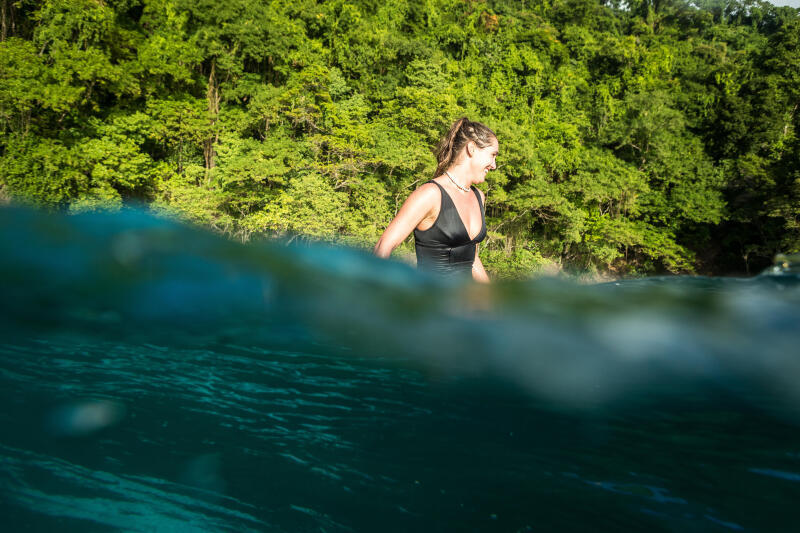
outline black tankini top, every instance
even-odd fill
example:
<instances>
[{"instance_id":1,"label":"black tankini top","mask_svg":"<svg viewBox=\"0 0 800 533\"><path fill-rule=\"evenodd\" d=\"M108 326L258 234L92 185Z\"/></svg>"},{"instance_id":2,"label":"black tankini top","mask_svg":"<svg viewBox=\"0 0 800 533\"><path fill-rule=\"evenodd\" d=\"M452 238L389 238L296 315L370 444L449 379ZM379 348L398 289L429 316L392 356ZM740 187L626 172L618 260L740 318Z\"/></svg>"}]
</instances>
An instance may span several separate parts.
<instances>
[{"instance_id":1,"label":"black tankini top","mask_svg":"<svg viewBox=\"0 0 800 533\"><path fill-rule=\"evenodd\" d=\"M482 225L478 234L474 239L470 239L468 232L450 196L441 185L431 179L441 190L441 205L438 217L432 226L426 230L414 230L415 247L418 267L427 270L443 274L470 273L476 252L476 245L484 239L487 233L484 208L478 189L473 186L470 187L477 198L481 211Z\"/></svg>"}]
</instances>

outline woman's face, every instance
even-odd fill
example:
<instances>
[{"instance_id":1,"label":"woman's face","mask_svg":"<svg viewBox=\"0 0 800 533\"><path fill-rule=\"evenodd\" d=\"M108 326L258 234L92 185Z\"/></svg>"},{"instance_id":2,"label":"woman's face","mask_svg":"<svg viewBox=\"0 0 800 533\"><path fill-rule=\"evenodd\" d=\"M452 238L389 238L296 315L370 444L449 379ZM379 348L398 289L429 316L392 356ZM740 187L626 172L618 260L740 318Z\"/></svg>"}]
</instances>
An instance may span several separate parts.
<instances>
[{"instance_id":1,"label":"woman's face","mask_svg":"<svg viewBox=\"0 0 800 533\"><path fill-rule=\"evenodd\" d=\"M497 139L493 138L490 144L482 148L471 142L472 154L470 165L474 179L479 182L484 181L486 176L490 170L496 169L496 160L499 150L499 145Z\"/></svg>"}]
</instances>

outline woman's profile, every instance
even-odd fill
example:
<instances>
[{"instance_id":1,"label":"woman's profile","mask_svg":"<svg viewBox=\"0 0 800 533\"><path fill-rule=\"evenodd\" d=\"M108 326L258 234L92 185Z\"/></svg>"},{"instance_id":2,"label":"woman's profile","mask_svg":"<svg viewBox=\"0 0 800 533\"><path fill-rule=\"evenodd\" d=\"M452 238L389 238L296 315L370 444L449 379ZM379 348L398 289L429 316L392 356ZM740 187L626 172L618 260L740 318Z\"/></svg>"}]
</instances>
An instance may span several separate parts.
<instances>
[{"instance_id":1,"label":"woman's profile","mask_svg":"<svg viewBox=\"0 0 800 533\"><path fill-rule=\"evenodd\" d=\"M471 121L465 117L456 121L438 145L436 153L438 164L433 178L411 193L377 242L373 254L386 258L413 230L418 267L446 275L471 273L474 280L489 283L489 278L478 254L478 244L486 237L484 194L473 185L484 181L487 173L495 168L499 146L495 133L485 125Z\"/></svg>"}]
</instances>

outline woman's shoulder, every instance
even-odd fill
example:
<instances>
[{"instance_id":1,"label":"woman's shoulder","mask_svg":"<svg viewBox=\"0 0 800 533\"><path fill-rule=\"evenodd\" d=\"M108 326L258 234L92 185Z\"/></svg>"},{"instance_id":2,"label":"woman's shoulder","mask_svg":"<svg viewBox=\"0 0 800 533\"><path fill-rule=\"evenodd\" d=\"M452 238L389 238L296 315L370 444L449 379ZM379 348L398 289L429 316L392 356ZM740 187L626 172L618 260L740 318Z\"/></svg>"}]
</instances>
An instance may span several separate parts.
<instances>
[{"instance_id":1,"label":"woman's shoulder","mask_svg":"<svg viewBox=\"0 0 800 533\"><path fill-rule=\"evenodd\" d=\"M429 180L418 187L412 194L417 196L421 198L430 199L438 198L441 194L440 190L440 186L433 180Z\"/></svg>"},{"instance_id":2,"label":"woman's shoulder","mask_svg":"<svg viewBox=\"0 0 800 533\"><path fill-rule=\"evenodd\" d=\"M438 190L441 185L441 184L437 183L437 178L432 178L425 182L417 188L421 190L424 186L426 188Z\"/></svg>"},{"instance_id":3,"label":"woman's shoulder","mask_svg":"<svg viewBox=\"0 0 800 533\"><path fill-rule=\"evenodd\" d=\"M418 208L423 206L427 209L433 208L439 204L441 197L437 185L431 181L429 181L417 187L406 199L405 204L411 207Z\"/></svg>"}]
</instances>

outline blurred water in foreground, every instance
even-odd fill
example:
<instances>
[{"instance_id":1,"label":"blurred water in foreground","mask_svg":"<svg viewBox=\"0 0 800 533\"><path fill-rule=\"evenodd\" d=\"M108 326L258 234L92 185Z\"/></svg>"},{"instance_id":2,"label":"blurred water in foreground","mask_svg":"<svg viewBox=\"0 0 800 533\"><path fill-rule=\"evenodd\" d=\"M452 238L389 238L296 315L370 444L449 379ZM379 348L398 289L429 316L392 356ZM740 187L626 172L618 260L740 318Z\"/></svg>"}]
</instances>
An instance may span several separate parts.
<instances>
[{"instance_id":1,"label":"blurred water in foreground","mask_svg":"<svg viewBox=\"0 0 800 533\"><path fill-rule=\"evenodd\" d=\"M795 531L800 525L800 279L796 259L784 258L758 278L655 278L591 286L548 280L480 286L432 278L405 265L379 260L355 251L320 246L240 245L139 212L71 217L7 208L0 212L0 518L6 531L622 531Z\"/></svg>"}]
</instances>

